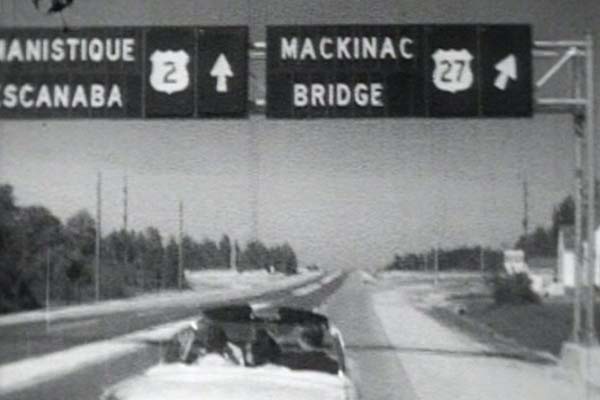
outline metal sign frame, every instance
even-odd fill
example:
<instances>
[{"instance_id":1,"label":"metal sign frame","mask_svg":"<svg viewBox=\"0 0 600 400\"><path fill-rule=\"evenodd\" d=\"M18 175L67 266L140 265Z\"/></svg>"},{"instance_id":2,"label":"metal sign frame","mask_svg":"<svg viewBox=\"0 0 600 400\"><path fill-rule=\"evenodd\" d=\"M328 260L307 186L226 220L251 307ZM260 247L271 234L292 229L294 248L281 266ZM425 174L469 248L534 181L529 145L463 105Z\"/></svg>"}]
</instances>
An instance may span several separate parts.
<instances>
[{"instance_id":1,"label":"metal sign frame","mask_svg":"<svg viewBox=\"0 0 600 400\"><path fill-rule=\"evenodd\" d=\"M596 231L595 198L596 183L595 138L594 70L593 36L588 33L583 41L535 41L533 53L534 58L543 59L551 58L555 62L535 84L536 88L542 88L565 66L569 68L571 82L571 94L565 97L539 97L536 102L536 111L544 113L569 113L573 116L575 157L574 191L575 197L575 287L573 312L574 316L572 341L592 346L598 344L594 323L594 292L596 268L595 229ZM583 238L587 239L588 244L584 250ZM583 233L584 218L589 222L585 224L586 232ZM583 166L584 157L586 162L585 170Z\"/></svg>"},{"instance_id":2,"label":"metal sign frame","mask_svg":"<svg viewBox=\"0 0 600 400\"><path fill-rule=\"evenodd\" d=\"M534 113L565 113L573 115L575 158L576 165L574 176L575 198L575 225L576 236L574 321L572 339L576 343L583 343L591 346L598 344L594 323L594 290L596 255L595 246L587 246L589 250L584 253L583 244L583 237L592 239L587 241L595 243L596 218L594 206L583 209L583 193L587 193L587 204L596 205L595 192L595 143L594 65L593 36L589 32L583 40L534 41L532 48L533 60L553 60L553 64L534 84ZM568 95L557 97L539 97L535 89L541 89L566 66L571 74L570 91ZM249 51L249 59L266 63L267 44L264 40L252 44ZM265 114L266 110L266 98L249 99L251 112ZM586 210L588 224L585 235L582 231L584 216ZM585 152L586 170L581 164Z\"/></svg>"}]
</instances>

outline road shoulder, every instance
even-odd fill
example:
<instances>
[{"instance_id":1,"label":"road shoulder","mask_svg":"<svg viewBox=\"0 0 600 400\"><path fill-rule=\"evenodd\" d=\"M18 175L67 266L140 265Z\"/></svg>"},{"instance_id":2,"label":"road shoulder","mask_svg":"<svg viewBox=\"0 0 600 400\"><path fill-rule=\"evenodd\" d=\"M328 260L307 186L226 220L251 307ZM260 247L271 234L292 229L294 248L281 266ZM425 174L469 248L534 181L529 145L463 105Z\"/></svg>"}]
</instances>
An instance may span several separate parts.
<instances>
[{"instance_id":1,"label":"road shoulder","mask_svg":"<svg viewBox=\"0 0 600 400\"><path fill-rule=\"evenodd\" d=\"M418 308L409 300L406 287L385 285L377 285L373 300L376 313L395 350L396 355L405 367L411 382L420 398L431 400L480 399L538 399L543 400L575 398L582 393L580 387L573 382L556 366L511 358L493 348L441 323L434 318Z\"/></svg>"}]
</instances>

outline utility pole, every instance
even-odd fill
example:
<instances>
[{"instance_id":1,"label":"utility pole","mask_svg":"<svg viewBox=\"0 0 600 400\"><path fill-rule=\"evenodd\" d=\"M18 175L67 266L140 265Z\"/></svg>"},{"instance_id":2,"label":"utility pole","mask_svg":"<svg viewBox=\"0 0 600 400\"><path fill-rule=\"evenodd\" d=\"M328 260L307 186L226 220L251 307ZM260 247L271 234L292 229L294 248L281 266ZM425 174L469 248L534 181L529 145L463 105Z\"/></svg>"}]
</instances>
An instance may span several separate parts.
<instances>
[{"instance_id":1,"label":"utility pole","mask_svg":"<svg viewBox=\"0 0 600 400\"><path fill-rule=\"evenodd\" d=\"M46 271L45 294L45 315L46 331L48 334L49 326L49 321L50 301L50 297L51 285L50 287L51 279L50 256L50 248L47 244L46 251Z\"/></svg>"},{"instance_id":2,"label":"utility pole","mask_svg":"<svg viewBox=\"0 0 600 400\"><path fill-rule=\"evenodd\" d=\"M485 269L485 250L483 246L481 244L480 249L480 269L482 274L484 273Z\"/></svg>"},{"instance_id":3,"label":"utility pole","mask_svg":"<svg viewBox=\"0 0 600 400\"><path fill-rule=\"evenodd\" d=\"M97 303L100 299L100 282L101 242L101 237L102 233L101 226L101 192L102 176L100 172L98 172L97 179L97 204L96 215L95 260L95 300Z\"/></svg>"},{"instance_id":4,"label":"utility pole","mask_svg":"<svg viewBox=\"0 0 600 400\"><path fill-rule=\"evenodd\" d=\"M438 284L438 277L439 267L438 250L438 246L436 246L434 250L434 285L437 286Z\"/></svg>"},{"instance_id":5,"label":"utility pole","mask_svg":"<svg viewBox=\"0 0 600 400\"><path fill-rule=\"evenodd\" d=\"M253 122L250 120L249 153L249 165L251 176L249 181L251 194L250 203L251 211L250 232L250 240L258 240L259 236L259 205L260 189L261 185L260 178L260 166L261 162L260 155L260 136L254 128Z\"/></svg>"},{"instance_id":6,"label":"utility pole","mask_svg":"<svg viewBox=\"0 0 600 400\"><path fill-rule=\"evenodd\" d=\"M237 272L240 272L240 263L242 252L239 247L237 240L233 241L233 246L235 253L234 252L235 256L234 261L235 267Z\"/></svg>"},{"instance_id":7,"label":"utility pole","mask_svg":"<svg viewBox=\"0 0 600 400\"><path fill-rule=\"evenodd\" d=\"M230 250L230 270L235 271L237 271L236 264L236 256L237 258L236 250L235 241L230 241L231 245Z\"/></svg>"},{"instance_id":8,"label":"utility pole","mask_svg":"<svg viewBox=\"0 0 600 400\"><path fill-rule=\"evenodd\" d=\"M128 244L128 178L126 173L123 178L123 248L124 252L123 257L123 262L126 269L128 271L127 264L128 266L128 252L129 248Z\"/></svg>"},{"instance_id":9,"label":"utility pole","mask_svg":"<svg viewBox=\"0 0 600 400\"><path fill-rule=\"evenodd\" d=\"M178 266L178 289L182 291L183 283L183 273L184 263L183 240L183 228L184 224L183 217L183 202L184 201L180 200L179 205L179 246L178 251L179 249Z\"/></svg>"},{"instance_id":10,"label":"utility pole","mask_svg":"<svg viewBox=\"0 0 600 400\"><path fill-rule=\"evenodd\" d=\"M123 180L123 229L126 233L127 232L128 226L128 177L125 173Z\"/></svg>"},{"instance_id":11,"label":"utility pole","mask_svg":"<svg viewBox=\"0 0 600 400\"><path fill-rule=\"evenodd\" d=\"M528 190L528 179L527 174L525 171L525 176L523 180L523 207L524 205L523 211L524 213L522 223L523 225L524 237L527 238L528 232L528 226L529 222L528 215L528 200L529 195Z\"/></svg>"},{"instance_id":12,"label":"utility pole","mask_svg":"<svg viewBox=\"0 0 600 400\"><path fill-rule=\"evenodd\" d=\"M50 306L50 250L48 245L46 248L46 277L45 304L47 310L48 310Z\"/></svg>"}]
</instances>

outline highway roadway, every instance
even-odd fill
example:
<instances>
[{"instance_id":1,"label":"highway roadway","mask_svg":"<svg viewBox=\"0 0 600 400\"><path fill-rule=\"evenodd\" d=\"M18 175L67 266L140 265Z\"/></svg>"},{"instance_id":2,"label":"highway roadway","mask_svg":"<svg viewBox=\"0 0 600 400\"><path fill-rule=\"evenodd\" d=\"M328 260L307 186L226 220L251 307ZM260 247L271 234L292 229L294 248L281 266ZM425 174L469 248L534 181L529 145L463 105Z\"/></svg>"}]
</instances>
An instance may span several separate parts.
<instances>
[{"instance_id":1,"label":"highway roadway","mask_svg":"<svg viewBox=\"0 0 600 400\"><path fill-rule=\"evenodd\" d=\"M319 287L312 287L304 292L298 289L283 291L247 300L275 305L293 305L313 308L317 307L328 315L341 330L345 337L352 377L356 382L364 400L403 399L411 400L416 398L399 361L395 356L371 305L369 293L370 287L362 281L356 273L348 276L342 276ZM160 349L154 345L143 345L136 351L98 363L80 368L74 372L37 385L3 395L4 400L31 400L35 399L54 400L96 400L104 388L125 378L141 372L158 362ZM62 341L70 343L83 343L129 331L147 323L163 323L168 320L181 319L182 314L189 318L191 310L168 310L168 315L112 315L103 317L106 321L96 322L96 328L100 328L101 333L96 332L83 322L80 326L74 325L69 335ZM36 349L40 352L53 346L40 344ZM2 342L6 346L5 340L3 335ZM146 322L135 321L139 318Z\"/></svg>"},{"instance_id":2,"label":"highway roadway","mask_svg":"<svg viewBox=\"0 0 600 400\"><path fill-rule=\"evenodd\" d=\"M209 307L213 305L224 304L222 300L201 298L197 300L185 303L151 308L148 307L101 314L84 313L80 315L65 316L52 319L50 324L42 319L10 324L0 323L0 365L30 357L37 356L70 348L75 346L116 337L158 325L187 318L196 315L200 307ZM274 291L264 295L234 296L237 302L264 302L283 297L289 294L289 289Z\"/></svg>"}]
</instances>

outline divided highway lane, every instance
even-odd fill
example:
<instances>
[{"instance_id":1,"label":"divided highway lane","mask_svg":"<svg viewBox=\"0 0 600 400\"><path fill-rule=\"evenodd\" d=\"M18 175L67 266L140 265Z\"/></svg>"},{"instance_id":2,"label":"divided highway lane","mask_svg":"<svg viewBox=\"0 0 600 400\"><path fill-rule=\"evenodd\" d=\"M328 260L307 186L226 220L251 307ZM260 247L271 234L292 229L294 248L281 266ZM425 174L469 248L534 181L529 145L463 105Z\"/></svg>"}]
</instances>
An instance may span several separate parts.
<instances>
[{"instance_id":1,"label":"divided highway lane","mask_svg":"<svg viewBox=\"0 0 600 400\"><path fill-rule=\"evenodd\" d=\"M267 294L239 296L234 300L208 299L201 299L193 303L146 309L121 311L96 315L89 314L77 317L53 319L49 324L42 320L13 324L0 324L0 365L30 357L67 349L79 345L109 339L154 326L187 318L196 315L202 307L209 307L213 305L251 301L269 301L286 295L290 288L273 291ZM295 285L291 289L299 287Z\"/></svg>"},{"instance_id":2,"label":"divided highway lane","mask_svg":"<svg viewBox=\"0 0 600 400\"><path fill-rule=\"evenodd\" d=\"M72 373L14 392L3 394L3 400L67 400L71 399L84 400L96 400L103 389L127 377L143 371L159 361L160 348L150 345L144 345L138 350L125 355L92 365L85 366ZM320 279L321 285L313 285L310 291L301 292L296 288L282 290L266 295L243 299L254 303L271 304L285 304L313 308L320 305L342 285L346 275L341 275L333 279ZM148 321L155 320L159 324L165 322L164 317L170 321L192 317L198 313L198 308L181 311L185 317L177 318L160 314L155 316L147 314ZM83 324L74 329L82 336L93 324ZM125 321L126 316L119 316L116 320L111 318L111 321L124 324L131 328L131 323Z\"/></svg>"},{"instance_id":3,"label":"divided highway lane","mask_svg":"<svg viewBox=\"0 0 600 400\"><path fill-rule=\"evenodd\" d=\"M152 326L183 318L197 313L197 307L189 307L171 307L147 313L143 312L130 311L91 317L54 321L49 324L42 322L36 322L0 327L0 365L26 358L63 350L79 345L107 339Z\"/></svg>"},{"instance_id":4,"label":"divided highway lane","mask_svg":"<svg viewBox=\"0 0 600 400\"><path fill-rule=\"evenodd\" d=\"M362 400L414 400L418 399L407 374L387 336L373 306L371 292L373 288L358 272L350 275L341 288L327 300L323 309L344 335L346 350L351 377L356 384Z\"/></svg>"}]
</instances>

